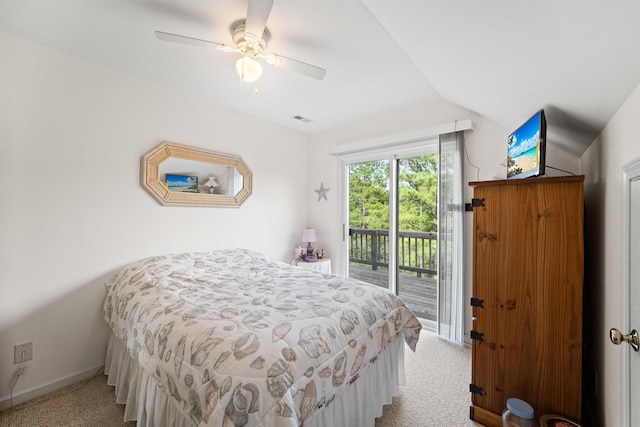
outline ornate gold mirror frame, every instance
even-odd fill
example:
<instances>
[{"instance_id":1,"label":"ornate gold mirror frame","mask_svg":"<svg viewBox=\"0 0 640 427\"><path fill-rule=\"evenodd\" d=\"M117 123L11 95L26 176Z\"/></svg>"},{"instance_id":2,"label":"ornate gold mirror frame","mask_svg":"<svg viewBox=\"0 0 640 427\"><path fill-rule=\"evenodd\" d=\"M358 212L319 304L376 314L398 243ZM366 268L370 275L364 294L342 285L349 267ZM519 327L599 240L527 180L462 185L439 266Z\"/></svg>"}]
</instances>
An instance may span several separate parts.
<instances>
[{"instance_id":1,"label":"ornate gold mirror frame","mask_svg":"<svg viewBox=\"0 0 640 427\"><path fill-rule=\"evenodd\" d=\"M141 161L141 183L144 188L163 205L174 206L230 207L238 207L248 198L252 191L252 173L244 162L241 157L164 141L142 156ZM170 191L166 182L166 177L161 176L161 164L169 159L181 159L189 161L203 163L206 170L209 163L212 171L217 167L234 168L242 179L242 187L233 190L232 194L211 194L207 192L192 192ZM211 172L208 176L214 176Z\"/></svg>"}]
</instances>

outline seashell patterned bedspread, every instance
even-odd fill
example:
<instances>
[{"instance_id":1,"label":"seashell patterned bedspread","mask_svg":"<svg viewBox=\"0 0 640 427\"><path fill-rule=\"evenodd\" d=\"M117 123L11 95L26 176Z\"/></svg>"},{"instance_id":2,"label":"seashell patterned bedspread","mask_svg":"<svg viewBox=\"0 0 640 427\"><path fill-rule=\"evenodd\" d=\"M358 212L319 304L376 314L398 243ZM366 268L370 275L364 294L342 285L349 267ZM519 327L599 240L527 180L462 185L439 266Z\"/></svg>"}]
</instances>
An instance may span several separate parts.
<instances>
[{"instance_id":1,"label":"seashell patterned bedspread","mask_svg":"<svg viewBox=\"0 0 640 427\"><path fill-rule=\"evenodd\" d=\"M185 414L195 425L220 426L299 426L318 409L329 404L345 387L356 386L359 372L373 362L395 335L401 334L414 352L421 328L419 321L400 299L385 289L346 277L325 274L269 260L265 255L248 250L225 250L204 253L185 253L147 258L126 267L107 285L108 292L104 305L104 318L116 336L148 375L153 377L162 390L177 401Z\"/></svg>"}]
</instances>

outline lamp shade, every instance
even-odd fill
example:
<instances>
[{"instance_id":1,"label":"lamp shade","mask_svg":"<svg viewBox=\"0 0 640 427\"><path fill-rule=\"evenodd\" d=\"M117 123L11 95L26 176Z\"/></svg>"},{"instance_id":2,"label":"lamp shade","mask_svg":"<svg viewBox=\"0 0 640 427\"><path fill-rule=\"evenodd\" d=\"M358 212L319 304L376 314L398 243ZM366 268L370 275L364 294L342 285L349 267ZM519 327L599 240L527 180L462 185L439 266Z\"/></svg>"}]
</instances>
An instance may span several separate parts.
<instances>
[{"instance_id":1,"label":"lamp shade","mask_svg":"<svg viewBox=\"0 0 640 427\"><path fill-rule=\"evenodd\" d=\"M316 236L315 229L313 228L305 228L303 232L302 239L303 242L308 242L308 243L317 241L316 240Z\"/></svg>"},{"instance_id":2,"label":"lamp shade","mask_svg":"<svg viewBox=\"0 0 640 427\"><path fill-rule=\"evenodd\" d=\"M249 55L245 55L236 62L236 68L239 75L241 79L252 82L257 80L260 76L262 72L262 67L259 62L250 56Z\"/></svg>"}]
</instances>

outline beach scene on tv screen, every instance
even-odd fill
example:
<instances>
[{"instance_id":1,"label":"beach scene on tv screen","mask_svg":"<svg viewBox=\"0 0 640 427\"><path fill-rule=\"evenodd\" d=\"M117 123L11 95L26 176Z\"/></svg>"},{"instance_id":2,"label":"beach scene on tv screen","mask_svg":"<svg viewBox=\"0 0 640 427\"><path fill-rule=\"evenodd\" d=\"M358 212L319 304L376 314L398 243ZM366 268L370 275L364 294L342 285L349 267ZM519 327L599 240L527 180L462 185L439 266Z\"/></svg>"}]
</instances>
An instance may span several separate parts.
<instances>
[{"instance_id":1,"label":"beach scene on tv screen","mask_svg":"<svg viewBox=\"0 0 640 427\"><path fill-rule=\"evenodd\" d=\"M540 118L538 113L509 137L508 144L508 167L507 176L510 177L536 169L538 166L538 155L540 143Z\"/></svg>"}]
</instances>

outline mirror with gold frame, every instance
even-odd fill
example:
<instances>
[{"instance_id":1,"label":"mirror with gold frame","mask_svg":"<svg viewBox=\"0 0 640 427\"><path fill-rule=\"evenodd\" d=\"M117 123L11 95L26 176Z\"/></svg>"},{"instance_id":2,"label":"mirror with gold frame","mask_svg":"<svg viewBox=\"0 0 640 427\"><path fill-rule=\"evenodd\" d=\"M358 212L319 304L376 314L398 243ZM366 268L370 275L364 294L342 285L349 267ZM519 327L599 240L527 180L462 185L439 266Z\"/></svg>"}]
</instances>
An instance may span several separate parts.
<instances>
[{"instance_id":1,"label":"mirror with gold frame","mask_svg":"<svg viewBox=\"0 0 640 427\"><path fill-rule=\"evenodd\" d=\"M163 205L174 206L239 207L248 197L252 191L252 174L241 157L175 143L164 141L142 156L141 161L141 182L143 187ZM181 186L180 182L182 178L190 184Z\"/></svg>"}]
</instances>

